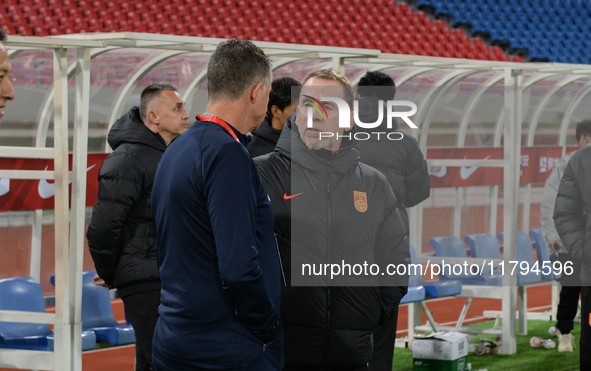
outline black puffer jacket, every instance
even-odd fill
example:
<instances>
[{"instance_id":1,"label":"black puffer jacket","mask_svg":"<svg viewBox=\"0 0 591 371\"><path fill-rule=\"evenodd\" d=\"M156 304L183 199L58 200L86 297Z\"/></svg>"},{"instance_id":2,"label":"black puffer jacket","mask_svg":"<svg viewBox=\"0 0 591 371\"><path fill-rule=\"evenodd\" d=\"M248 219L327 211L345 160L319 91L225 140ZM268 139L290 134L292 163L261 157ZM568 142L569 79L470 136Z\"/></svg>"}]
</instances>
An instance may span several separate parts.
<instances>
[{"instance_id":1,"label":"black puffer jacket","mask_svg":"<svg viewBox=\"0 0 591 371\"><path fill-rule=\"evenodd\" d=\"M253 157L257 157L274 151L276 145L282 131L272 127L270 114L267 112L266 116L263 122L257 130L252 132L252 138L247 147L249 154Z\"/></svg>"},{"instance_id":2,"label":"black puffer jacket","mask_svg":"<svg viewBox=\"0 0 591 371\"><path fill-rule=\"evenodd\" d=\"M570 160L562 177L555 203L554 218L556 229L565 247L574 260L582 261L581 274L580 278L584 286L591 286L591 145L577 151Z\"/></svg>"},{"instance_id":3,"label":"black puffer jacket","mask_svg":"<svg viewBox=\"0 0 591 371\"><path fill-rule=\"evenodd\" d=\"M393 121L393 127L388 130L386 122L386 110L384 106L384 120L378 128L368 129L357 127L358 132L366 132L371 135L368 140L359 140L360 161L377 169L386 176L392 188L399 203L405 225L408 231L408 218L405 208L414 206L426 199L430 196L430 184L427 164L415 138L408 134L398 129L396 120ZM360 120L365 123L375 122L378 118L379 100L374 97L363 97L358 100L359 104L358 112ZM404 134L401 140L389 140L382 134L378 140L377 134L370 134L376 131L388 133L397 132ZM398 138L396 135L391 138Z\"/></svg>"},{"instance_id":4,"label":"black puffer jacket","mask_svg":"<svg viewBox=\"0 0 591 371\"><path fill-rule=\"evenodd\" d=\"M160 289L160 280L158 275L156 229L151 210L150 202L153 183L158 163L166 148L166 144L160 135L149 130L141 121L138 108L134 107L114 124L108 135L109 144L114 149L101 166L99 173L99 183L98 200L94 207L91 221L87 234L89 248L98 274L107 284L117 288L120 296L124 296L145 291Z\"/></svg>"},{"instance_id":5,"label":"black puffer jacket","mask_svg":"<svg viewBox=\"0 0 591 371\"><path fill-rule=\"evenodd\" d=\"M332 280L326 276L301 276L302 263L358 263L379 264L381 273L387 263L406 264L409 257L408 239L397 209L395 197L384 175L367 165L359 163L358 153L351 143L342 143L341 149L334 154L327 150L310 151L300 139L293 114L286 122L275 152L254 159L273 206L276 232L287 283L282 293L281 313L284 324L285 356L286 366L308 370L343 369L362 366L371 360L373 351L372 333L381 321L388 319L406 292L407 277L372 276L336 277Z\"/></svg>"}]
</instances>

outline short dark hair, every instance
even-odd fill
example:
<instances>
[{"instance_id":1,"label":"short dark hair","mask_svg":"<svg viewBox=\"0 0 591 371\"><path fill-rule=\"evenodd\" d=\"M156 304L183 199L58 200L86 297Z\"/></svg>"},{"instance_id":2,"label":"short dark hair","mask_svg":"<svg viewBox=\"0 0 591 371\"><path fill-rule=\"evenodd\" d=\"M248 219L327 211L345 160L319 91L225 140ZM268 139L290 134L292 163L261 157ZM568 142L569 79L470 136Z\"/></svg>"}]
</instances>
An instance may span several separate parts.
<instances>
[{"instance_id":1,"label":"short dark hair","mask_svg":"<svg viewBox=\"0 0 591 371\"><path fill-rule=\"evenodd\" d=\"M7 37L6 33L1 29L3 28L0 28L0 42L4 43L6 41Z\"/></svg>"},{"instance_id":2,"label":"short dark hair","mask_svg":"<svg viewBox=\"0 0 591 371\"><path fill-rule=\"evenodd\" d=\"M146 119L149 105L154 98L160 95L162 91L168 90L178 92L178 88L176 86L168 84L152 84L147 87L142 91L140 99L140 116L143 121L147 120Z\"/></svg>"},{"instance_id":3,"label":"short dark hair","mask_svg":"<svg viewBox=\"0 0 591 371\"><path fill-rule=\"evenodd\" d=\"M591 137L591 120L584 120L576 124L576 138L577 144L582 136L590 135Z\"/></svg>"},{"instance_id":4,"label":"short dark hair","mask_svg":"<svg viewBox=\"0 0 591 371\"><path fill-rule=\"evenodd\" d=\"M282 111L290 104L295 101L297 101L299 97L297 96L292 97L292 86L301 87L301 83L294 79L289 77L282 77L284 78L275 79L272 83L271 91L269 97L268 108L268 112L272 112L271 111L272 106L276 106Z\"/></svg>"},{"instance_id":5,"label":"short dark hair","mask_svg":"<svg viewBox=\"0 0 591 371\"><path fill-rule=\"evenodd\" d=\"M250 41L246 40L230 39L219 44L209 60L207 73L209 101L214 101L220 99L226 99L232 101L236 100L244 94L252 84L262 82L264 86L269 83L272 77L271 68L272 66L270 58L258 47Z\"/></svg>"},{"instance_id":6,"label":"short dark hair","mask_svg":"<svg viewBox=\"0 0 591 371\"><path fill-rule=\"evenodd\" d=\"M360 97L376 97L379 99L386 101L394 98L396 91L396 86L394 80L388 75L379 71L369 71L360 79L357 91ZM379 89L375 89L372 87L380 87Z\"/></svg>"},{"instance_id":7,"label":"short dark hair","mask_svg":"<svg viewBox=\"0 0 591 371\"><path fill-rule=\"evenodd\" d=\"M354 97L353 91L350 80L343 74L331 69L322 69L311 72L307 75L304 80L304 85L310 78L317 78L327 80L331 80L339 82L344 88L344 97L349 107L353 107Z\"/></svg>"}]
</instances>

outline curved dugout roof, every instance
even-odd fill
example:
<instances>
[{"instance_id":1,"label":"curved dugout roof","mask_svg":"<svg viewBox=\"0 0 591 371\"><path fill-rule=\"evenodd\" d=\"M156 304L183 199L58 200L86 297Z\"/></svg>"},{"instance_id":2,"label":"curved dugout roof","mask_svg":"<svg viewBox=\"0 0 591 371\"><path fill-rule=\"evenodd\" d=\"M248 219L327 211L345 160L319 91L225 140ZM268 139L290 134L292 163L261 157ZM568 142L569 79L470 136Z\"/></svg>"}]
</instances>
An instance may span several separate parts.
<instances>
[{"instance_id":1,"label":"curved dugout roof","mask_svg":"<svg viewBox=\"0 0 591 371\"><path fill-rule=\"evenodd\" d=\"M429 147L499 146L502 138L504 69L523 69L523 123L524 145L558 145L573 144L568 134L573 124L591 115L589 102L591 66L540 63L530 64L451 59L404 55L387 55L375 50L340 48L257 42L273 58L274 78L288 76L301 81L307 73L319 68L341 68L355 86L366 71L380 70L394 77L398 87L396 99L414 101L419 109L414 118L419 129L414 132L423 150ZM152 83L170 83L178 86L192 115L204 108L207 100L206 85L206 67L211 53L222 39L214 39L126 33L122 34L92 34L70 35L52 39L67 44L101 40L105 47L92 49L89 116L90 152L107 151L106 136L109 128L119 116L137 102L142 89ZM13 78L18 95L6 113L0 132L5 131L4 141L11 137L19 145L46 146L53 115L53 64L51 50L30 48L44 46L50 38L43 38L45 43L33 44L32 38L11 36L7 42L13 67ZM75 52L68 51L69 77L74 75Z\"/></svg>"}]
</instances>

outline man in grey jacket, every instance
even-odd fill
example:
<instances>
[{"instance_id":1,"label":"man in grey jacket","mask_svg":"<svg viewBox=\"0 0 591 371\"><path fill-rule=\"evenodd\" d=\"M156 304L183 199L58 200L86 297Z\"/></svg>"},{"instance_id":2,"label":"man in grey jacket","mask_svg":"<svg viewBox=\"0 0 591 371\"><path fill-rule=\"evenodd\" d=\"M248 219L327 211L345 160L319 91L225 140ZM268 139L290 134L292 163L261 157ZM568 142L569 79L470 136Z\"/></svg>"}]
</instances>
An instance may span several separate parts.
<instances>
[{"instance_id":1,"label":"man in grey jacket","mask_svg":"<svg viewBox=\"0 0 591 371\"><path fill-rule=\"evenodd\" d=\"M574 335L570 333L573 328L573 321L577 313L579 297L581 290L581 285L579 277L581 261L574 261L568 253L557 232L553 217L555 202L560 182L569 161L575 152L565 155L546 181L541 206L541 223L543 236L552 253L559 252L559 259L563 265L568 261L573 261L574 274L570 275L563 274L560 279L562 286L558 308L556 325L551 327L548 331L550 335L559 337L558 352L573 352ZM577 124L576 131L577 144L579 149L591 144L591 121L583 121Z\"/></svg>"}]
</instances>

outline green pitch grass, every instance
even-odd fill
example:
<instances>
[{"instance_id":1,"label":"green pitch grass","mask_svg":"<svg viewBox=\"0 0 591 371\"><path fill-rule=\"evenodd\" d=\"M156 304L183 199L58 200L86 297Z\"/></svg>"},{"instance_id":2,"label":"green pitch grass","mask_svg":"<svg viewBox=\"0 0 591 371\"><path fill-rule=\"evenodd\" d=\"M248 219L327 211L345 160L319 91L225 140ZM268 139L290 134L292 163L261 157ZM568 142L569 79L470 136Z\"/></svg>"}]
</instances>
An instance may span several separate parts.
<instances>
[{"instance_id":1,"label":"green pitch grass","mask_svg":"<svg viewBox=\"0 0 591 371\"><path fill-rule=\"evenodd\" d=\"M548 329L555 322L537 321L528 321L528 336L517 335L517 353L512 355L488 354L480 356L469 352L468 361L472 366L471 371L477 371L483 369L490 371L570 371L579 370L579 355L580 323L575 323L573 332L576 346L573 353L559 353L556 349L532 348L529 343L531 337L536 336L545 339L549 338ZM412 351L408 349L396 348L394 354L393 371L413 371ZM472 324L470 327L485 328L493 328L494 321ZM558 338L551 338L556 342L558 347ZM492 337L489 335L482 335L478 337Z\"/></svg>"}]
</instances>

